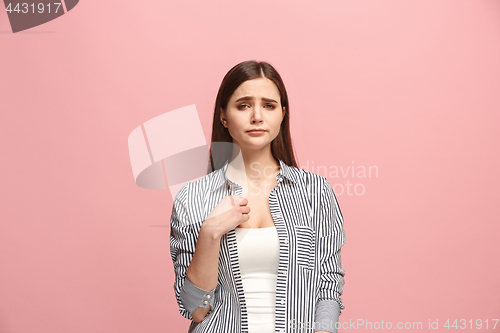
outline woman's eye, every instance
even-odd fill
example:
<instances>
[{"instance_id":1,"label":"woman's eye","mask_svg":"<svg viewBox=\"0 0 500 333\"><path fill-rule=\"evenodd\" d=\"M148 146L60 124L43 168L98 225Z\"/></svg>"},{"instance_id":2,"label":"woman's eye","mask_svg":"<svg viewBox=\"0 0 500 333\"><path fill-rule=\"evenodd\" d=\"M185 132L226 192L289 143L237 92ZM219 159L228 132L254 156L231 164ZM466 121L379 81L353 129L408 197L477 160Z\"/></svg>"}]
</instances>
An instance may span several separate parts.
<instances>
[{"instance_id":1,"label":"woman's eye","mask_svg":"<svg viewBox=\"0 0 500 333\"><path fill-rule=\"evenodd\" d=\"M245 107L251 107L247 104L242 104L237 107L240 111L241 110L245 109ZM277 107L271 104L268 104L264 106L269 109L274 109Z\"/></svg>"}]
</instances>

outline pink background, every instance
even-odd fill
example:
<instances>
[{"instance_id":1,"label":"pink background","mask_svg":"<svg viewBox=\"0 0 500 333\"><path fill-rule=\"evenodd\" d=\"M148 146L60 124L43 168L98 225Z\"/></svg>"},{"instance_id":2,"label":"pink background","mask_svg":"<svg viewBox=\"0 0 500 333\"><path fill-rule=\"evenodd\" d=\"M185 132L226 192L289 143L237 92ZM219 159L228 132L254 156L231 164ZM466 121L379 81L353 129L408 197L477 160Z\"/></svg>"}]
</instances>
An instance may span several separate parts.
<instances>
[{"instance_id":1,"label":"pink background","mask_svg":"<svg viewBox=\"0 0 500 333\"><path fill-rule=\"evenodd\" d=\"M238 62L251 59L270 61L280 71L288 89L293 142L301 166L324 166L329 170L375 166L378 172L364 178L352 173L327 176L337 195L344 218L347 241L342 251L342 264L346 271L342 323L361 319L373 322L422 322L425 332L429 321L439 320L439 331L447 319L483 320L500 318L499 256L500 110L500 2L495 0L343 1L148 1L84 1L63 17L23 32L12 35L5 11L0 12L1 209L0 242L0 333L186 332L190 322L179 314L173 291L174 272L169 250L169 222L173 199L167 190L145 190L134 184L126 138L135 127L165 112L195 103L207 142L210 137L215 97L223 75ZM348 195L346 182L353 184ZM373 331L362 326L357 331Z\"/></svg>"}]
</instances>

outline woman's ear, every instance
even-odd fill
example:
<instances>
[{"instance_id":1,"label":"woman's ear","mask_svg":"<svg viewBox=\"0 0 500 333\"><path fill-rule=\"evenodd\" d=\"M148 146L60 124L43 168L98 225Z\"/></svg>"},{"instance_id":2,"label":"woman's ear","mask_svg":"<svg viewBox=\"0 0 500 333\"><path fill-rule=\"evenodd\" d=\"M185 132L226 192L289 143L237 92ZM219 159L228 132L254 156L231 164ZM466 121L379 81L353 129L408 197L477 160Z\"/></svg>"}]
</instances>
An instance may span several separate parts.
<instances>
[{"instance_id":1,"label":"woman's ear","mask_svg":"<svg viewBox=\"0 0 500 333\"><path fill-rule=\"evenodd\" d=\"M220 111L220 120L224 127L226 127L225 122L225 114L223 109L222 108L221 106Z\"/></svg>"},{"instance_id":2,"label":"woman's ear","mask_svg":"<svg viewBox=\"0 0 500 333\"><path fill-rule=\"evenodd\" d=\"M282 112L282 119L283 121L286 111L286 107L283 107Z\"/></svg>"}]
</instances>

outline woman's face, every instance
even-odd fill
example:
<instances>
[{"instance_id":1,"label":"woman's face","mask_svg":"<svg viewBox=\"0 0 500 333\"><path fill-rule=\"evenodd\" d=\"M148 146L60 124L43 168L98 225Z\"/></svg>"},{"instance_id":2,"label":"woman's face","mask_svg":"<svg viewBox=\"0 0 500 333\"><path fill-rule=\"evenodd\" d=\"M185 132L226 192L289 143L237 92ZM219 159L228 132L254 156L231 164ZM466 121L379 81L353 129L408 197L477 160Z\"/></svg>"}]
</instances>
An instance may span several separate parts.
<instances>
[{"instance_id":1,"label":"woman's face","mask_svg":"<svg viewBox=\"0 0 500 333\"><path fill-rule=\"evenodd\" d=\"M247 149L263 149L273 141L279 133L282 120L285 114L285 108L281 106L280 93L274 82L266 78L258 78L243 82L234 92L229 101L225 113L221 108L221 121L228 130L234 141L242 150ZM257 128L266 130L263 134L254 134L247 132Z\"/></svg>"}]
</instances>

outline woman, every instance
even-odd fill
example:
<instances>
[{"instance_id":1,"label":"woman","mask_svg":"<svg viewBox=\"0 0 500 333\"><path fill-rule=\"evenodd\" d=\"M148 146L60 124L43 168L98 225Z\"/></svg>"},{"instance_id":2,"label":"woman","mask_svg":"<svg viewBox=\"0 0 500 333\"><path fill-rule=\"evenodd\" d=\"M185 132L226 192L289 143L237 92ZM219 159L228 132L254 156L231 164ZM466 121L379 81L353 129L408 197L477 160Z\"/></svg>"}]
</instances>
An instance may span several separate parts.
<instances>
[{"instance_id":1,"label":"woman","mask_svg":"<svg viewBox=\"0 0 500 333\"><path fill-rule=\"evenodd\" d=\"M176 277L174 288L181 315L192 320L188 332L232 333L303 332L335 332L339 314L344 307L340 298L344 283L340 252L345 240L342 215L334 193L326 178L298 168L292 149L289 124L289 106L286 90L278 72L267 62L246 61L235 66L224 77L216 99L213 126L210 159L213 172L199 180L185 184L175 197L172 211L170 243Z\"/></svg>"}]
</instances>

